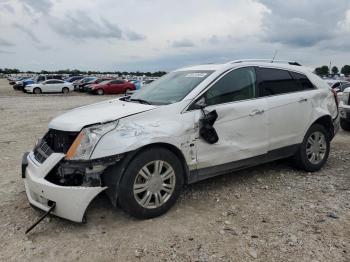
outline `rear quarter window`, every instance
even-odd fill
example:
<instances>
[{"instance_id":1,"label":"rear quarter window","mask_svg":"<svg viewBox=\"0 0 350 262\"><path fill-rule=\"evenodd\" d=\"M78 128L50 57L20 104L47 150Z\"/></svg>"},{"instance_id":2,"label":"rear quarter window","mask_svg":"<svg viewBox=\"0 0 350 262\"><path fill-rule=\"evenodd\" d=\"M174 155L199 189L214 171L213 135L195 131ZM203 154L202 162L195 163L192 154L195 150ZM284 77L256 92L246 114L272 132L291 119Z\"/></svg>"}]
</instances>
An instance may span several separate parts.
<instances>
[{"instance_id":1,"label":"rear quarter window","mask_svg":"<svg viewBox=\"0 0 350 262\"><path fill-rule=\"evenodd\" d=\"M294 72L290 72L293 78L297 80L300 86L300 89L303 90L307 90L314 89L315 87L312 83L307 77L306 75Z\"/></svg>"},{"instance_id":2,"label":"rear quarter window","mask_svg":"<svg viewBox=\"0 0 350 262\"><path fill-rule=\"evenodd\" d=\"M259 96L262 97L278 95L283 94L300 91L301 88L297 80L292 77L290 73L286 70L270 68L265 68L257 67L257 71L259 82L258 81Z\"/></svg>"}]
</instances>

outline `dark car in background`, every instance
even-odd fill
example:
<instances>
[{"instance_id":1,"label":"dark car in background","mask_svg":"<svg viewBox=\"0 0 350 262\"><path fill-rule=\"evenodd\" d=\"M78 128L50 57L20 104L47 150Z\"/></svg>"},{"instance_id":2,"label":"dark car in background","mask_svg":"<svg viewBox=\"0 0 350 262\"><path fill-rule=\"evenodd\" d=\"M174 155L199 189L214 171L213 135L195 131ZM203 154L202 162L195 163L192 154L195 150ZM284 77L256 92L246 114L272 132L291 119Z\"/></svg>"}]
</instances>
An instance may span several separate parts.
<instances>
[{"instance_id":1,"label":"dark car in background","mask_svg":"<svg viewBox=\"0 0 350 262\"><path fill-rule=\"evenodd\" d=\"M105 81L108 81L116 79L112 77L100 77L102 78L97 78L93 80L83 84L83 86L82 91L84 92L88 92L92 86L92 85L99 84Z\"/></svg>"},{"instance_id":2,"label":"dark car in background","mask_svg":"<svg viewBox=\"0 0 350 262\"><path fill-rule=\"evenodd\" d=\"M68 77L65 81L67 82L74 83L72 82L80 80L86 77L84 76L72 76Z\"/></svg>"},{"instance_id":3,"label":"dark car in background","mask_svg":"<svg viewBox=\"0 0 350 262\"><path fill-rule=\"evenodd\" d=\"M82 79L78 81L76 81L72 84L74 84L74 90L81 92L83 91L83 86L87 83L96 79L98 78L96 77L92 77L88 76L90 77L85 77Z\"/></svg>"},{"instance_id":4,"label":"dark car in background","mask_svg":"<svg viewBox=\"0 0 350 262\"><path fill-rule=\"evenodd\" d=\"M125 93L132 90L136 90L136 88L134 84L125 80L111 80L109 81L105 81L98 84L95 84L90 87L89 87L88 91L94 94L102 95L105 94L114 94Z\"/></svg>"}]
</instances>

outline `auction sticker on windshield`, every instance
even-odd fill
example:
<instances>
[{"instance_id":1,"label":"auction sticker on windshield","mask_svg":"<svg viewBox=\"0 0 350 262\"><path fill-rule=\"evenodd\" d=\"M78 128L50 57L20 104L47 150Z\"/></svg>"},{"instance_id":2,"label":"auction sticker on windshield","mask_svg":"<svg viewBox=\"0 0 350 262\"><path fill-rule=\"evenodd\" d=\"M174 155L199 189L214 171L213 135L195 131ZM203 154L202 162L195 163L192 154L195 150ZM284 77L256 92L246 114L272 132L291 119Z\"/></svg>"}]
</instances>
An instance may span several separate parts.
<instances>
[{"instance_id":1,"label":"auction sticker on windshield","mask_svg":"<svg viewBox=\"0 0 350 262\"><path fill-rule=\"evenodd\" d=\"M206 76L208 74L206 73L190 73L188 74L184 77L191 78L202 78Z\"/></svg>"}]
</instances>

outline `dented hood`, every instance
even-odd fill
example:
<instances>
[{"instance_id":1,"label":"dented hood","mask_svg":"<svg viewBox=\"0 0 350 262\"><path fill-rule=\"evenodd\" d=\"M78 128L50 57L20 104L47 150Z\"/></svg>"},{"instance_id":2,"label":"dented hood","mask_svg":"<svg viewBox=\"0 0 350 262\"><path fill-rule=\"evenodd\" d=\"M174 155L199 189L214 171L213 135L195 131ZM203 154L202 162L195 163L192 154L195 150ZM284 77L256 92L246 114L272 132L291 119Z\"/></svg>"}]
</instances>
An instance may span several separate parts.
<instances>
[{"instance_id":1,"label":"dented hood","mask_svg":"<svg viewBox=\"0 0 350 262\"><path fill-rule=\"evenodd\" d=\"M147 105L134 102L125 102L118 99L115 99L77 108L67 112L53 119L49 124L49 128L58 130L67 131L79 131L85 126L98 123L102 123L115 120L131 115L151 110L157 107L153 105Z\"/></svg>"}]
</instances>

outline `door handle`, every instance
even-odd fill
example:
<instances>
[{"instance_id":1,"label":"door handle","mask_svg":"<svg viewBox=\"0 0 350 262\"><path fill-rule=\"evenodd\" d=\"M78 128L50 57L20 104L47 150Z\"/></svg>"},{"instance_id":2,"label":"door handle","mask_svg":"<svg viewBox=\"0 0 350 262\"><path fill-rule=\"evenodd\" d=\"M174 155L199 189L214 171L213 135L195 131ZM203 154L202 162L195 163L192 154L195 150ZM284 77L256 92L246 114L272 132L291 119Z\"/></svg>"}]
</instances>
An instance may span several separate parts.
<instances>
[{"instance_id":1,"label":"door handle","mask_svg":"<svg viewBox=\"0 0 350 262\"><path fill-rule=\"evenodd\" d=\"M306 98L300 98L298 101L299 103L306 102L309 100Z\"/></svg>"},{"instance_id":2,"label":"door handle","mask_svg":"<svg viewBox=\"0 0 350 262\"><path fill-rule=\"evenodd\" d=\"M256 109L252 111L249 115L249 116L253 116L262 114L266 111L262 110Z\"/></svg>"}]
</instances>

